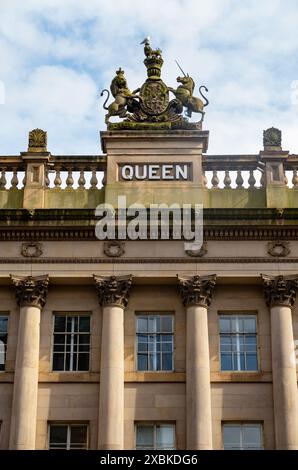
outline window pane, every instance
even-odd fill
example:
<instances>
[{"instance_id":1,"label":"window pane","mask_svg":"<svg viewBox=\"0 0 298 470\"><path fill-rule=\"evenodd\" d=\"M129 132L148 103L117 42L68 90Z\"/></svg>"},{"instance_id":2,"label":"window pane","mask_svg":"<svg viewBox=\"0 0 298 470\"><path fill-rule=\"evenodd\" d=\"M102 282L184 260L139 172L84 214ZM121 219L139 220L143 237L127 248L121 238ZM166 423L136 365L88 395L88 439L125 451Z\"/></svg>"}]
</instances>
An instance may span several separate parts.
<instances>
[{"instance_id":1,"label":"window pane","mask_svg":"<svg viewBox=\"0 0 298 470\"><path fill-rule=\"evenodd\" d=\"M138 357L138 370L148 370L147 361L147 355L139 354Z\"/></svg>"},{"instance_id":2,"label":"window pane","mask_svg":"<svg viewBox=\"0 0 298 470\"><path fill-rule=\"evenodd\" d=\"M8 317L0 316L0 334L2 333L6 334L7 333Z\"/></svg>"},{"instance_id":3,"label":"window pane","mask_svg":"<svg viewBox=\"0 0 298 470\"><path fill-rule=\"evenodd\" d=\"M172 342L163 342L162 345L162 351L165 352L172 352Z\"/></svg>"},{"instance_id":4,"label":"window pane","mask_svg":"<svg viewBox=\"0 0 298 470\"><path fill-rule=\"evenodd\" d=\"M150 335L149 337L148 335L148 351L152 352L156 351L156 349L155 336Z\"/></svg>"},{"instance_id":5,"label":"window pane","mask_svg":"<svg viewBox=\"0 0 298 470\"><path fill-rule=\"evenodd\" d=\"M244 331L247 333L255 333L256 331L256 319L254 318L248 318L244 319Z\"/></svg>"},{"instance_id":6,"label":"window pane","mask_svg":"<svg viewBox=\"0 0 298 470\"><path fill-rule=\"evenodd\" d=\"M137 320L137 332L142 333L144 332L145 334L148 330L148 325L147 318L140 318L140 316Z\"/></svg>"},{"instance_id":7,"label":"window pane","mask_svg":"<svg viewBox=\"0 0 298 470\"><path fill-rule=\"evenodd\" d=\"M4 371L5 369L6 350L7 344L7 333L8 321L8 317L4 316L0 316L0 371Z\"/></svg>"},{"instance_id":8,"label":"window pane","mask_svg":"<svg viewBox=\"0 0 298 470\"><path fill-rule=\"evenodd\" d=\"M172 354L163 354L162 359L162 370L172 370Z\"/></svg>"},{"instance_id":9,"label":"window pane","mask_svg":"<svg viewBox=\"0 0 298 470\"><path fill-rule=\"evenodd\" d=\"M78 365L77 370L84 371L88 371L89 369L89 353L80 353L78 359ZM76 370L76 367L74 367L74 370Z\"/></svg>"},{"instance_id":10,"label":"window pane","mask_svg":"<svg viewBox=\"0 0 298 470\"><path fill-rule=\"evenodd\" d=\"M143 334L138 334L138 341L141 342L146 342L147 344L148 336Z\"/></svg>"},{"instance_id":11,"label":"window pane","mask_svg":"<svg viewBox=\"0 0 298 470\"><path fill-rule=\"evenodd\" d=\"M138 342L138 352L141 352L139 353L144 352L142 353L147 352L148 346L147 348L147 343L142 342Z\"/></svg>"},{"instance_id":12,"label":"window pane","mask_svg":"<svg viewBox=\"0 0 298 470\"><path fill-rule=\"evenodd\" d=\"M148 357L148 370L155 370L157 369L156 364L156 355L154 354L149 354Z\"/></svg>"},{"instance_id":13,"label":"window pane","mask_svg":"<svg viewBox=\"0 0 298 470\"><path fill-rule=\"evenodd\" d=\"M240 448L241 446L241 427L236 425L224 425L223 430L223 440L224 448Z\"/></svg>"},{"instance_id":14,"label":"window pane","mask_svg":"<svg viewBox=\"0 0 298 470\"><path fill-rule=\"evenodd\" d=\"M172 317L166 316L161 316L161 327L160 331L163 332L172 332Z\"/></svg>"},{"instance_id":15,"label":"window pane","mask_svg":"<svg viewBox=\"0 0 298 470\"><path fill-rule=\"evenodd\" d=\"M246 357L246 369L249 370L255 371L258 370L258 363L256 354L247 354Z\"/></svg>"},{"instance_id":16,"label":"window pane","mask_svg":"<svg viewBox=\"0 0 298 470\"><path fill-rule=\"evenodd\" d=\"M256 351L257 347L257 339L255 335L246 335L245 338L246 350L249 351Z\"/></svg>"},{"instance_id":17,"label":"window pane","mask_svg":"<svg viewBox=\"0 0 298 470\"><path fill-rule=\"evenodd\" d=\"M261 426L259 425L244 425L243 428L243 445L246 447L257 448L261 447Z\"/></svg>"},{"instance_id":18,"label":"window pane","mask_svg":"<svg viewBox=\"0 0 298 470\"><path fill-rule=\"evenodd\" d=\"M231 324L232 330L230 330L234 333L235 333L239 331L238 318L235 316L234 315L231 319Z\"/></svg>"},{"instance_id":19,"label":"window pane","mask_svg":"<svg viewBox=\"0 0 298 470\"><path fill-rule=\"evenodd\" d=\"M220 332L227 333L229 333L231 330L230 320L229 318L221 317L220 318Z\"/></svg>"},{"instance_id":20,"label":"window pane","mask_svg":"<svg viewBox=\"0 0 298 470\"><path fill-rule=\"evenodd\" d=\"M154 427L152 426L146 426L138 425L137 428L136 443L137 449L153 449L154 447Z\"/></svg>"},{"instance_id":21,"label":"window pane","mask_svg":"<svg viewBox=\"0 0 298 470\"><path fill-rule=\"evenodd\" d=\"M64 370L64 355L62 352L61 354L55 353L53 357L53 370L60 371Z\"/></svg>"},{"instance_id":22,"label":"window pane","mask_svg":"<svg viewBox=\"0 0 298 470\"><path fill-rule=\"evenodd\" d=\"M157 425L156 430L156 445L157 449L173 449L174 447L175 442L174 433L174 426L172 425Z\"/></svg>"},{"instance_id":23,"label":"window pane","mask_svg":"<svg viewBox=\"0 0 298 470\"><path fill-rule=\"evenodd\" d=\"M155 333L156 331L156 322L154 317L148 317L148 332L151 333Z\"/></svg>"},{"instance_id":24,"label":"window pane","mask_svg":"<svg viewBox=\"0 0 298 470\"><path fill-rule=\"evenodd\" d=\"M85 444L86 446L87 440L87 426L83 425L85 426L71 426L71 444Z\"/></svg>"},{"instance_id":25,"label":"window pane","mask_svg":"<svg viewBox=\"0 0 298 470\"><path fill-rule=\"evenodd\" d=\"M89 344L90 340L90 335L88 334L80 334L78 337L79 343L80 345L83 344ZM75 341L77 338L77 337L75 337Z\"/></svg>"},{"instance_id":26,"label":"window pane","mask_svg":"<svg viewBox=\"0 0 298 470\"><path fill-rule=\"evenodd\" d=\"M63 316L55 315L55 319L54 328L55 332L63 332L65 331L66 317L67 316Z\"/></svg>"},{"instance_id":27,"label":"window pane","mask_svg":"<svg viewBox=\"0 0 298 470\"><path fill-rule=\"evenodd\" d=\"M65 369L63 370L69 371L70 369L70 367L71 357L69 353L68 353L66 354L65 355Z\"/></svg>"},{"instance_id":28,"label":"window pane","mask_svg":"<svg viewBox=\"0 0 298 470\"><path fill-rule=\"evenodd\" d=\"M232 358L231 354L221 354L221 370L233 370L232 365Z\"/></svg>"},{"instance_id":29,"label":"window pane","mask_svg":"<svg viewBox=\"0 0 298 470\"><path fill-rule=\"evenodd\" d=\"M68 316L66 318L66 322L67 332L71 332L72 330L72 318L74 317Z\"/></svg>"},{"instance_id":30,"label":"window pane","mask_svg":"<svg viewBox=\"0 0 298 470\"><path fill-rule=\"evenodd\" d=\"M65 334L55 334L54 337L54 343L57 344L63 344L64 346L65 340Z\"/></svg>"},{"instance_id":31,"label":"window pane","mask_svg":"<svg viewBox=\"0 0 298 470\"><path fill-rule=\"evenodd\" d=\"M67 425L63 426L57 425L51 425L50 428L50 448L55 448L66 449L67 445Z\"/></svg>"},{"instance_id":32,"label":"window pane","mask_svg":"<svg viewBox=\"0 0 298 470\"><path fill-rule=\"evenodd\" d=\"M79 331L82 332L90 332L90 317L86 316L80 316L79 321Z\"/></svg>"}]
</instances>

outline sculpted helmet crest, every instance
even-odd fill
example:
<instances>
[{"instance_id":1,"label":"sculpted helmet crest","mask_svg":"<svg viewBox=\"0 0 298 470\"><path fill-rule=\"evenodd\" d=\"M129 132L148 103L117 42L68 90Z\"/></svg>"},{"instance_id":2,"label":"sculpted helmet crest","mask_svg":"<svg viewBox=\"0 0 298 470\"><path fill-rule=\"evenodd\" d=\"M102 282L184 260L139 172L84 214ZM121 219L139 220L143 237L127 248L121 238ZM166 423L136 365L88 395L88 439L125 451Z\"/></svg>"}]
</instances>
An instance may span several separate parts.
<instances>
[{"instance_id":1,"label":"sculpted helmet crest","mask_svg":"<svg viewBox=\"0 0 298 470\"><path fill-rule=\"evenodd\" d=\"M205 112L204 108L210 103L201 91L209 91L205 86L200 86L199 91L202 98L203 99L193 96L195 85L193 78L183 72L182 68L178 65L183 74L176 79L179 84L177 88L168 87L161 78L161 72L164 61L163 61L161 48L153 49L150 44L150 37L147 37L140 43L144 45L144 53L145 57L144 61L147 71L147 78L141 87L131 92L127 84L124 71L120 67L116 72L116 74L111 83L110 90L104 89L101 94L107 93L107 97L103 105L104 109L108 111L105 117L105 121L109 130L134 129L201 129ZM199 122L189 122L188 118L192 117L192 113L198 113L202 116ZM123 119L121 122L111 122L110 118L116 116ZM107 103L110 97L110 92L115 100L107 107ZM174 99L170 99L170 92L174 95ZM186 116L182 115L184 110Z\"/></svg>"}]
</instances>

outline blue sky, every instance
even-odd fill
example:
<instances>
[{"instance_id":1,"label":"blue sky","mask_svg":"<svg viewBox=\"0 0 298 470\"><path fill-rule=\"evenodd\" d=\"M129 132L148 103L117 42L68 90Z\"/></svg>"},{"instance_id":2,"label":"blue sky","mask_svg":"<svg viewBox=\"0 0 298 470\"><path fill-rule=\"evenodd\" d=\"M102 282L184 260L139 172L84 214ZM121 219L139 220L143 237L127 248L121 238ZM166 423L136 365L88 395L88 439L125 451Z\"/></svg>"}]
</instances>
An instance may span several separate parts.
<instances>
[{"instance_id":1,"label":"blue sky","mask_svg":"<svg viewBox=\"0 0 298 470\"><path fill-rule=\"evenodd\" d=\"M256 153L262 148L262 130L273 125L283 130L283 148L298 154L298 86L292 83L298 80L298 4L297 0L53 0L0 0L0 80L5 88L5 103L0 105L0 154L16 154L26 149L28 131L38 126L48 131L48 149L55 154L100 154L99 131L105 129L100 90L108 87L119 65L125 70L130 89L141 86L146 77L141 40L149 34L152 39L152 46L163 49L164 62L162 79L174 88L179 72L175 63L176 58L199 85L204 84L208 87L210 104L206 109L204 128L210 130L209 153Z\"/></svg>"}]
</instances>

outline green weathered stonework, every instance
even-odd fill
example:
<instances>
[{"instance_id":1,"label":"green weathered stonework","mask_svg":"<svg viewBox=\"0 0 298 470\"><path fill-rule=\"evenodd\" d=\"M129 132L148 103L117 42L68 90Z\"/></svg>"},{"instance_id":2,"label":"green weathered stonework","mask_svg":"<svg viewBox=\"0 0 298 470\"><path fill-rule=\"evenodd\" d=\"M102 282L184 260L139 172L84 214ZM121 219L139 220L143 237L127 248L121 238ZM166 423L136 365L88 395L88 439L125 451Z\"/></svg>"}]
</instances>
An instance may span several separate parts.
<instances>
[{"instance_id":1,"label":"green weathered stonework","mask_svg":"<svg viewBox=\"0 0 298 470\"><path fill-rule=\"evenodd\" d=\"M104 202L104 196L105 192L104 187L100 189L49 189L45 190L45 208L49 209L56 208L74 208L78 209L85 208L95 208L99 204Z\"/></svg>"},{"instance_id":2,"label":"green weathered stonework","mask_svg":"<svg viewBox=\"0 0 298 470\"><path fill-rule=\"evenodd\" d=\"M23 189L19 189L13 188L15 189L8 189L10 190L2 189L0 191L0 209L15 209L22 208L23 200Z\"/></svg>"}]
</instances>

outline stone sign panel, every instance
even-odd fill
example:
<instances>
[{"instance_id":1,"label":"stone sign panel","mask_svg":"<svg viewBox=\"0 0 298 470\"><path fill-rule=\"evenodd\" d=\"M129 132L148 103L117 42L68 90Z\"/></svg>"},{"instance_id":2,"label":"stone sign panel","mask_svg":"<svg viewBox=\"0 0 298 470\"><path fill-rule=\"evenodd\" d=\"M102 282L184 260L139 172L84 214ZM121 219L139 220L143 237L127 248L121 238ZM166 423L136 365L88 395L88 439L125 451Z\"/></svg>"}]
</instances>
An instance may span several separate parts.
<instances>
[{"instance_id":1,"label":"stone sign panel","mask_svg":"<svg viewBox=\"0 0 298 470\"><path fill-rule=\"evenodd\" d=\"M122 163L118 165L118 179L121 181L143 180L152 181L193 181L193 170L191 162L185 163L174 163Z\"/></svg>"}]
</instances>

